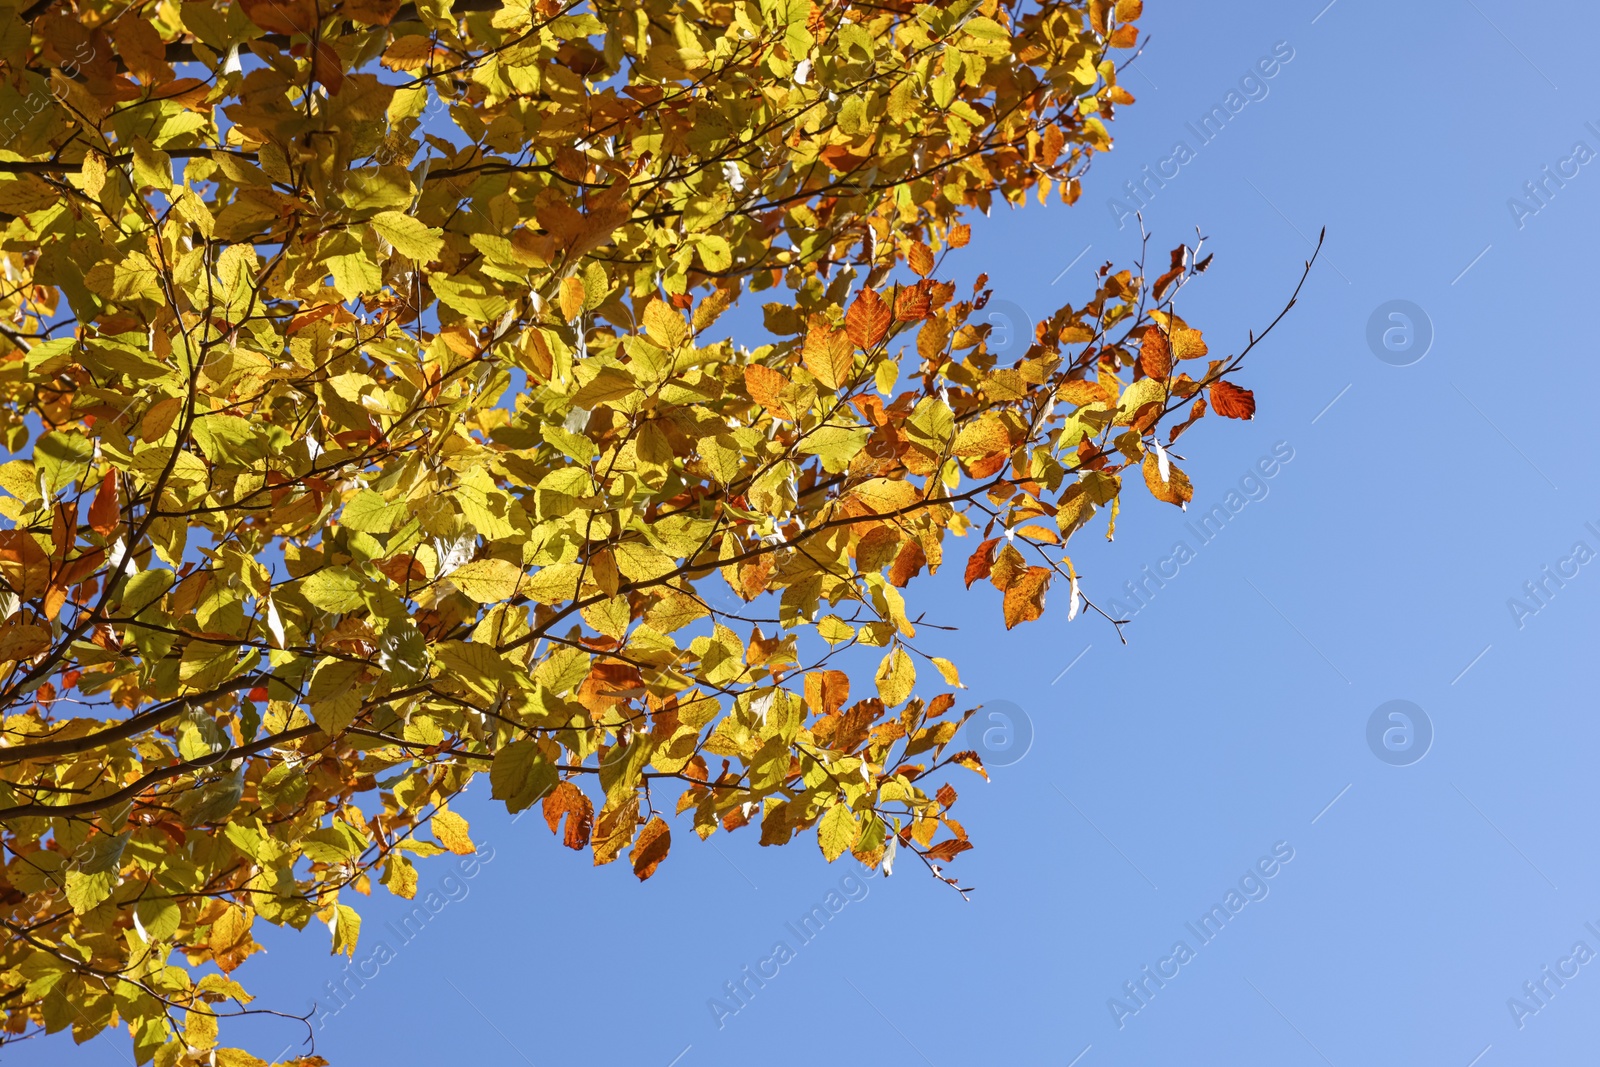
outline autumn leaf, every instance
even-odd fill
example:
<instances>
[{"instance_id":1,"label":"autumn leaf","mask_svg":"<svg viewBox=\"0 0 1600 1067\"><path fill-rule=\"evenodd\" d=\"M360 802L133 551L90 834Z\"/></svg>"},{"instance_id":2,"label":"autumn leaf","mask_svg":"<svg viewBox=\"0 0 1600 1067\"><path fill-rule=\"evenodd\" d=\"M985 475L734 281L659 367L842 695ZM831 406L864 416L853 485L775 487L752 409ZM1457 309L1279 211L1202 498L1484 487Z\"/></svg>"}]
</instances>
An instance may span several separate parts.
<instances>
[{"instance_id":1,"label":"autumn leaf","mask_svg":"<svg viewBox=\"0 0 1600 1067\"><path fill-rule=\"evenodd\" d=\"M116 529L120 522L121 514L118 498L118 480L115 471L108 471L102 480L88 514L89 526L103 537L109 537Z\"/></svg>"},{"instance_id":2,"label":"autumn leaf","mask_svg":"<svg viewBox=\"0 0 1600 1067\"><path fill-rule=\"evenodd\" d=\"M838 390L850 379L854 355L851 339L844 333L823 324L814 327L808 332L804 344L802 356L805 367L829 390Z\"/></svg>"},{"instance_id":3,"label":"autumn leaf","mask_svg":"<svg viewBox=\"0 0 1600 1067\"><path fill-rule=\"evenodd\" d=\"M887 334L891 321L891 310L874 290L864 288L849 307L845 317L845 329L851 343L864 350L871 350L881 342Z\"/></svg>"},{"instance_id":4,"label":"autumn leaf","mask_svg":"<svg viewBox=\"0 0 1600 1067\"><path fill-rule=\"evenodd\" d=\"M670 828L659 816L651 819L640 831L633 845L632 855L634 872L641 882L648 879L656 870L667 855L671 842Z\"/></svg>"},{"instance_id":5,"label":"autumn leaf","mask_svg":"<svg viewBox=\"0 0 1600 1067\"><path fill-rule=\"evenodd\" d=\"M1158 379L1164 379L1169 375L1172 367L1171 351L1165 334L1159 326L1151 325L1143 333L1140 348L1140 368L1145 375Z\"/></svg>"},{"instance_id":6,"label":"autumn leaf","mask_svg":"<svg viewBox=\"0 0 1600 1067\"><path fill-rule=\"evenodd\" d=\"M626 855L641 882L656 874L672 843L738 833L771 847L817 838L826 858L940 868L970 845L947 779L985 771L976 752L955 754L961 640L946 643L927 579L958 558L974 602L1000 597L1006 626L1040 616L1051 575L1072 573L1073 538L1117 510L1133 462L1159 500L1188 501L1194 487L1155 447L1212 408L1237 418L1248 390L1179 368L1206 344L1171 308L1189 255L1180 247L1161 276L1103 262L1009 353L998 353L991 283L969 252L986 205L1081 199L1133 96L1120 83L1141 10L1133 0L1047 0L1032 10L681 3L657 9L291 0L135 5L86 0L24 11L4 50L9 88L32 101L0 167L6 231L0 489L0 664L9 674L0 780L0 921L28 937L0 939L6 1034L128 1032L131 1062L256 1064L227 1040L252 1005L242 962L271 936L309 929L357 966L374 881L405 901L431 901L441 873L482 864L460 798L485 774L490 802L541 812L556 841L507 837L545 862L610 864ZM65 960L95 979L54 981Z\"/></svg>"},{"instance_id":7,"label":"autumn leaf","mask_svg":"<svg viewBox=\"0 0 1600 1067\"><path fill-rule=\"evenodd\" d=\"M514 595L523 576L521 569L506 560L498 559L487 559L469 562L451 572L448 578L454 585L478 603L483 604L509 599Z\"/></svg>"},{"instance_id":8,"label":"autumn leaf","mask_svg":"<svg viewBox=\"0 0 1600 1067\"><path fill-rule=\"evenodd\" d=\"M1011 629L1020 623L1038 619L1043 613L1045 591L1053 572L1043 567L1031 566L1005 589L1003 611L1006 628Z\"/></svg>"},{"instance_id":9,"label":"autumn leaf","mask_svg":"<svg viewBox=\"0 0 1600 1067\"><path fill-rule=\"evenodd\" d=\"M915 681L915 666L909 655L901 648L895 647L882 660L875 677L880 698L888 708L898 706L910 697Z\"/></svg>"},{"instance_id":10,"label":"autumn leaf","mask_svg":"<svg viewBox=\"0 0 1600 1067\"><path fill-rule=\"evenodd\" d=\"M1223 417L1248 420L1254 417L1256 406L1254 395L1251 390L1238 387L1227 381L1218 381L1211 385L1209 391L1212 410Z\"/></svg>"},{"instance_id":11,"label":"autumn leaf","mask_svg":"<svg viewBox=\"0 0 1600 1067\"><path fill-rule=\"evenodd\" d=\"M835 802L818 822L818 841L825 859L831 863L855 845L860 833L860 821L847 804Z\"/></svg>"},{"instance_id":12,"label":"autumn leaf","mask_svg":"<svg viewBox=\"0 0 1600 1067\"><path fill-rule=\"evenodd\" d=\"M552 832L557 832L565 816L566 822L562 843L571 849L580 850L588 845L593 822L593 806L587 796L570 782L560 782L543 801L543 814Z\"/></svg>"},{"instance_id":13,"label":"autumn leaf","mask_svg":"<svg viewBox=\"0 0 1600 1067\"><path fill-rule=\"evenodd\" d=\"M762 407L784 418L791 417L783 402L780 394L789 384L788 379L781 373L771 368L758 364L749 364L744 367L744 379L747 391L753 400Z\"/></svg>"},{"instance_id":14,"label":"autumn leaf","mask_svg":"<svg viewBox=\"0 0 1600 1067\"><path fill-rule=\"evenodd\" d=\"M459 855L473 854L477 848L469 837L469 827L466 819L455 813L442 809L433 815L432 826L436 837L450 851Z\"/></svg>"},{"instance_id":15,"label":"autumn leaf","mask_svg":"<svg viewBox=\"0 0 1600 1067\"><path fill-rule=\"evenodd\" d=\"M1152 495L1158 500L1183 507L1193 499L1193 488L1187 475L1177 467L1169 464L1164 479L1160 469L1161 465L1156 454L1151 452L1146 454L1142 467L1145 482Z\"/></svg>"}]
</instances>

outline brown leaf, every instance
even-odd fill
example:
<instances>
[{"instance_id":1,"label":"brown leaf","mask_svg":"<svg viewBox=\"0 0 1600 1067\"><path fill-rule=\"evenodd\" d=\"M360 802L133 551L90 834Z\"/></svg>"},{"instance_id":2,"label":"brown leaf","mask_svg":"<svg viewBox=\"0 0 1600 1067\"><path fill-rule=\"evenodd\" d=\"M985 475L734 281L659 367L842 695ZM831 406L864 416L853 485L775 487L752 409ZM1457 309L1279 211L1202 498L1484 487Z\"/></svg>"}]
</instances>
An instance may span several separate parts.
<instances>
[{"instance_id":1,"label":"brown leaf","mask_svg":"<svg viewBox=\"0 0 1600 1067\"><path fill-rule=\"evenodd\" d=\"M1234 385L1225 381L1217 381L1210 386L1210 396L1212 409L1223 417L1247 420L1253 418L1256 408L1256 402L1252 391Z\"/></svg>"},{"instance_id":2,"label":"brown leaf","mask_svg":"<svg viewBox=\"0 0 1600 1067\"><path fill-rule=\"evenodd\" d=\"M547 824L553 833L557 832L563 816L568 817L562 843L573 850L581 850L588 844L593 823L593 805L587 796L573 783L565 781L559 783L543 802L543 811Z\"/></svg>"},{"instance_id":3,"label":"brown leaf","mask_svg":"<svg viewBox=\"0 0 1600 1067\"><path fill-rule=\"evenodd\" d=\"M891 310L875 290L864 288L847 311L845 319L846 332L853 343L864 350L870 350L883 340L887 334L891 321Z\"/></svg>"},{"instance_id":4,"label":"brown leaf","mask_svg":"<svg viewBox=\"0 0 1600 1067\"><path fill-rule=\"evenodd\" d=\"M342 89L344 82L344 72L341 59L332 46L324 42L318 42L313 53L313 76L316 81L326 87L330 96L337 96Z\"/></svg>"},{"instance_id":5,"label":"brown leaf","mask_svg":"<svg viewBox=\"0 0 1600 1067\"><path fill-rule=\"evenodd\" d=\"M671 840L670 827L657 815L651 819L640 832L633 845L632 854L634 874L642 881L648 879L665 858L670 848Z\"/></svg>"}]
</instances>

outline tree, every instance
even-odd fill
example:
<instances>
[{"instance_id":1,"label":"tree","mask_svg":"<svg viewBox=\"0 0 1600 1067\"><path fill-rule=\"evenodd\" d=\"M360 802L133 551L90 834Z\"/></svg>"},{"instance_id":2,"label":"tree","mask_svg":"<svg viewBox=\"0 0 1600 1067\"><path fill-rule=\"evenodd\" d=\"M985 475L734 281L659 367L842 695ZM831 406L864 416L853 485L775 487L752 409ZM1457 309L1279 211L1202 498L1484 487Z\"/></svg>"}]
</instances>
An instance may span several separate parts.
<instances>
[{"instance_id":1,"label":"tree","mask_svg":"<svg viewBox=\"0 0 1600 1067\"><path fill-rule=\"evenodd\" d=\"M650 877L685 826L702 838L756 824L762 845L815 837L829 862L846 853L887 870L903 848L937 875L969 844L946 772L984 772L976 753L958 750L957 667L922 652L903 589L969 533L965 580L997 588L1007 628L1040 617L1047 587L1066 585L1069 619L1090 601L1063 547L1101 511L1113 526L1127 479L1180 506L1192 489L1166 448L1206 413L1249 419L1255 399L1228 379L1245 354L1214 360L1172 301L1210 259L1180 246L1159 278L1105 266L1089 299L1044 317L1023 357L1004 365L991 350L984 277L969 292L937 276L969 236L966 212L1056 195L1069 204L1116 108L1131 103L1110 56L1136 45L1140 0L802 2L798 0L504 0L41 1L0 19L4 313L6 446L0 503L0 824L5 852L0 980L6 1034L128 1026L140 1063L260 1062L217 1045L219 1018L256 1011L232 974L255 950L253 923L331 925L335 952L355 952L358 892L416 893L418 859L475 847L452 802L478 773L512 812L536 805L562 844ZM763 300L749 348L715 331ZM845 673L867 649L876 673Z\"/></svg>"}]
</instances>

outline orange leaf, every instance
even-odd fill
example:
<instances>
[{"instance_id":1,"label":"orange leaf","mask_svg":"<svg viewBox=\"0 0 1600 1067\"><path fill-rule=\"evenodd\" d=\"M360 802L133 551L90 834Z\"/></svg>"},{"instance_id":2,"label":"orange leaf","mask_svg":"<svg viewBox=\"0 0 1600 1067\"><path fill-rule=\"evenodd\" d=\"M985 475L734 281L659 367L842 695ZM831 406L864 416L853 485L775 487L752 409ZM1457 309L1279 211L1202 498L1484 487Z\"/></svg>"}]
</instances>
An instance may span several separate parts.
<instances>
[{"instance_id":1,"label":"orange leaf","mask_svg":"<svg viewBox=\"0 0 1600 1067\"><path fill-rule=\"evenodd\" d=\"M846 146L834 144L824 147L819 154L822 161L830 168L841 173L845 173L855 170L872 158L871 153L857 154L851 152Z\"/></svg>"},{"instance_id":2,"label":"orange leaf","mask_svg":"<svg viewBox=\"0 0 1600 1067\"><path fill-rule=\"evenodd\" d=\"M992 538L982 542L968 559L964 577L968 589L976 580L988 577L993 565L995 553L1000 542L1000 538Z\"/></svg>"},{"instance_id":3,"label":"orange leaf","mask_svg":"<svg viewBox=\"0 0 1600 1067\"><path fill-rule=\"evenodd\" d=\"M863 289L846 313L845 324L847 333L851 341L864 350L869 350L881 342L887 334L891 321L891 312L889 307L873 289Z\"/></svg>"},{"instance_id":4,"label":"orange leaf","mask_svg":"<svg viewBox=\"0 0 1600 1067\"><path fill-rule=\"evenodd\" d=\"M891 584L898 588L904 588L926 563L926 557L920 542L908 539L900 549L890 569L888 577Z\"/></svg>"},{"instance_id":5,"label":"orange leaf","mask_svg":"<svg viewBox=\"0 0 1600 1067\"><path fill-rule=\"evenodd\" d=\"M927 855L932 858L945 862L953 860L956 855L974 847L970 842L952 838L939 843L928 850Z\"/></svg>"},{"instance_id":6,"label":"orange leaf","mask_svg":"<svg viewBox=\"0 0 1600 1067\"><path fill-rule=\"evenodd\" d=\"M328 43L318 42L313 57L313 74L316 81L326 87L330 96L337 96L342 89L344 82L344 73L341 60L337 52Z\"/></svg>"},{"instance_id":7,"label":"orange leaf","mask_svg":"<svg viewBox=\"0 0 1600 1067\"><path fill-rule=\"evenodd\" d=\"M848 699L850 688L848 675L838 670L808 672L805 677L805 702L815 715L829 715L841 708Z\"/></svg>"},{"instance_id":8,"label":"orange leaf","mask_svg":"<svg viewBox=\"0 0 1600 1067\"><path fill-rule=\"evenodd\" d=\"M1081 379L1071 379L1061 384L1057 391L1058 398L1076 406L1099 403L1109 403L1110 397L1105 388L1097 383Z\"/></svg>"},{"instance_id":9,"label":"orange leaf","mask_svg":"<svg viewBox=\"0 0 1600 1067\"><path fill-rule=\"evenodd\" d=\"M400 0L346 0L341 10L343 14L355 21L369 26L388 25L398 11L401 5Z\"/></svg>"},{"instance_id":10,"label":"orange leaf","mask_svg":"<svg viewBox=\"0 0 1600 1067\"><path fill-rule=\"evenodd\" d=\"M1005 623L1008 630L1019 623L1038 619L1043 613L1045 591L1053 572L1046 567L1029 567L1026 572L1017 576L1005 590L1003 608Z\"/></svg>"},{"instance_id":11,"label":"orange leaf","mask_svg":"<svg viewBox=\"0 0 1600 1067\"><path fill-rule=\"evenodd\" d=\"M582 311L586 297L586 293L583 281L575 275L570 275L561 282L559 293L559 304L564 320L571 321Z\"/></svg>"},{"instance_id":12,"label":"orange leaf","mask_svg":"<svg viewBox=\"0 0 1600 1067\"><path fill-rule=\"evenodd\" d=\"M642 881L650 877L667 855L671 842L670 828L660 817L652 818L640 832L633 846L632 852L634 873Z\"/></svg>"},{"instance_id":13,"label":"orange leaf","mask_svg":"<svg viewBox=\"0 0 1600 1067\"><path fill-rule=\"evenodd\" d=\"M1150 378L1164 379L1169 375L1172 367L1171 352L1166 336L1158 326L1150 325L1144 332L1141 340L1139 361L1143 373Z\"/></svg>"},{"instance_id":14,"label":"orange leaf","mask_svg":"<svg viewBox=\"0 0 1600 1067\"><path fill-rule=\"evenodd\" d=\"M1196 398L1193 403L1190 410L1189 416L1183 423L1173 426L1169 432L1169 445L1177 439L1179 435L1189 428L1193 423L1203 416L1208 407L1204 398Z\"/></svg>"},{"instance_id":15,"label":"orange leaf","mask_svg":"<svg viewBox=\"0 0 1600 1067\"><path fill-rule=\"evenodd\" d=\"M837 390L850 380L854 354L849 337L844 333L824 324L818 324L807 333L802 350L802 359L807 369L828 389Z\"/></svg>"},{"instance_id":16,"label":"orange leaf","mask_svg":"<svg viewBox=\"0 0 1600 1067\"><path fill-rule=\"evenodd\" d=\"M1225 381L1217 381L1210 386L1210 394L1212 409L1223 417L1249 420L1253 418L1256 408L1256 402L1252 391L1234 385Z\"/></svg>"},{"instance_id":17,"label":"orange leaf","mask_svg":"<svg viewBox=\"0 0 1600 1067\"><path fill-rule=\"evenodd\" d=\"M778 371L760 364L750 364L743 369L747 392L756 403L783 418L792 417L780 396L782 390L790 384L788 379Z\"/></svg>"},{"instance_id":18,"label":"orange leaf","mask_svg":"<svg viewBox=\"0 0 1600 1067\"><path fill-rule=\"evenodd\" d=\"M1208 354L1208 348L1200 332L1192 329L1180 329L1173 332L1171 343L1173 355L1177 360L1202 358Z\"/></svg>"},{"instance_id":19,"label":"orange leaf","mask_svg":"<svg viewBox=\"0 0 1600 1067\"><path fill-rule=\"evenodd\" d=\"M90 527L102 536L109 537L116 528L120 520L120 508L118 498L118 486L116 472L112 471L106 474L89 509L88 518Z\"/></svg>"},{"instance_id":20,"label":"orange leaf","mask_svg":"<svg viewBox=\"0 0 1600 1067\"><path fill-rule=\"evenodd\" d=\"M1156 499L1182 507L1192 500L1193 494L1192 484L1184 472L1169 462L1166 481L1161 479L1159 459L1154 452L1147 452L1143 464L1143 474L1148 489Z\"/></svg>"},{"instance_id":21,"label":"orange leaf","mask_svg":"<svg viewBox=\"0 0 1600 1067\"><path fill-rule=\"evenodd\" d=\"M563 781L543 800L543 812L547 823L553 833L557 831L563 816L567 817L563 844L575 850L580 850L588 844L593 822L593 804L574 783Z\"/></svg>"},{"instance_id":22,"label":"orange leaf","mask_svg":"<svg viewBox=\"0 0 1600 1067\"><path fill-rule=\"evenodd\" d=\"M1137 27L1130 25L1124 25L1119 27L1110 34L1107 42L1110 47L1122 49L1131 48L1137 43L1138 37Z\"/></svg>"},{"instance_id":23,"label":"orange leaf","mask_svg":"<svg viewBox=\"0 0 1600 1067\"><path fill-rule=\"evenodd\" d=\"M913 286L900 288L896 295L893 318L903 322L921 321L929 316L931 308L931 283L924 280Z\"/></svg>"},{"instance_id":24,"label":"orange leaf","mask_svg":"<svg viewBox=\"0 0 1600 1067\"><path fill-rule=\"evenodd\" d=\"M919 241L911 244L907 252L906 259L909 268L919 276L925 277L932 271L934 264L933 253L926 244Z\"/></svg>"}]
</instances>

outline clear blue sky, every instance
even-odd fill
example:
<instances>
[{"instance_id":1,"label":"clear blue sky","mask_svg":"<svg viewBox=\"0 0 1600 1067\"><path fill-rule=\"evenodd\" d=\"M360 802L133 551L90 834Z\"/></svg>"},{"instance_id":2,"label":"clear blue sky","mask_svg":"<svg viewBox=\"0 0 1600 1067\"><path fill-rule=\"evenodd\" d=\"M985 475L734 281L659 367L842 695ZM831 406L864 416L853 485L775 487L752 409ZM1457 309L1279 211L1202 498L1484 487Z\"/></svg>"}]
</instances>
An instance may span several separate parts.
<instances>
[{"instance_id":1,"label":"clear blue sky","mask_svg":"<svg viewBox=\"0 0 1600 1067\"><path fill-rule=\"evenodd\" d=\"M1143 24L1153 40L1125 83L1136 96L1079 202L980 219L960 269L991 272L999 296L1041 313L1083 297L1092 263L1133 258L1137 234L1106 201L1187 143L1190 154L1144 212L1160 254L1201 227L1218 258L1183 306L1216 351L1233 349L1277 311L1322 225L1329 243L1297 309L1247 367L1261 407L1254 422L1207 425L1183 440L1197 495L1189 516L1149 502L1125 510L1115 545L1083 543L1073 555L1090 591L1108 597L1187 541L1194 553L1136 615L1123 648L1105 623L1066 619L1064 593L1043 622L1005 633L992 590L961 592L958 563L920 593L930 613L963 626L941 640L978 699L1012 701L1032 723L1032 749L985 784L965 777L957 811L979 844L952 868L978 889L967 903L906 863L893 878L855 882L808 846L761 850L750 833L699 844L679 825L671 858L649 884L557 847L535 812L513 824L477 787L466 810L494 858L446 888L441 860L420 874L448 902L318 1034L318 1051L338 1063L804 1065L823 1057L886 1065L1039 1064L1501 1065L1592 1061L1600 979L1600 859L1593 854L1600 730L1581 670L1600 610L1600 496L1585 399L1599 377L1589 328L1600 167L1600 101L1593 5L1564 0L1525 9L1474 0L1249 0L1225 4L1150 0ZM299 1010L339 973L322 932L273 940L244 972L265 1003ZM1422 708L1434 735L1425 757L1406 766L1380 760L1368 743L1369 718L1392 699ZM1367 344L1369 318L1394 299L1423 308L1434 334L1424 359L1378 358ZM1292 454L1208 543L1184 525L1219 503L1282 441ZM720 1030L709 1004L782 941L794 952ZM299 1038L290 1023L247 1023L250 1048L267 1057ZM1190 127L1237 89L1245 105L1204 145ZM112 1066L128 1062L126 1035L91 1042L74 1061ZM837 910L808 943L789 929L833 890ZM1238 909L1208 943L1191 930L1233 888ZM68 1049L59 1038L11 1054L17 1064L61 1063ZM395 901L373 899L364 936L377 936ZM1281 41L1271 79L1239 85ZM1523 187L1563 168L1538 204ZM1123 983L1155 991L1141 1006Z\"/></svg>"}]
</instances>

